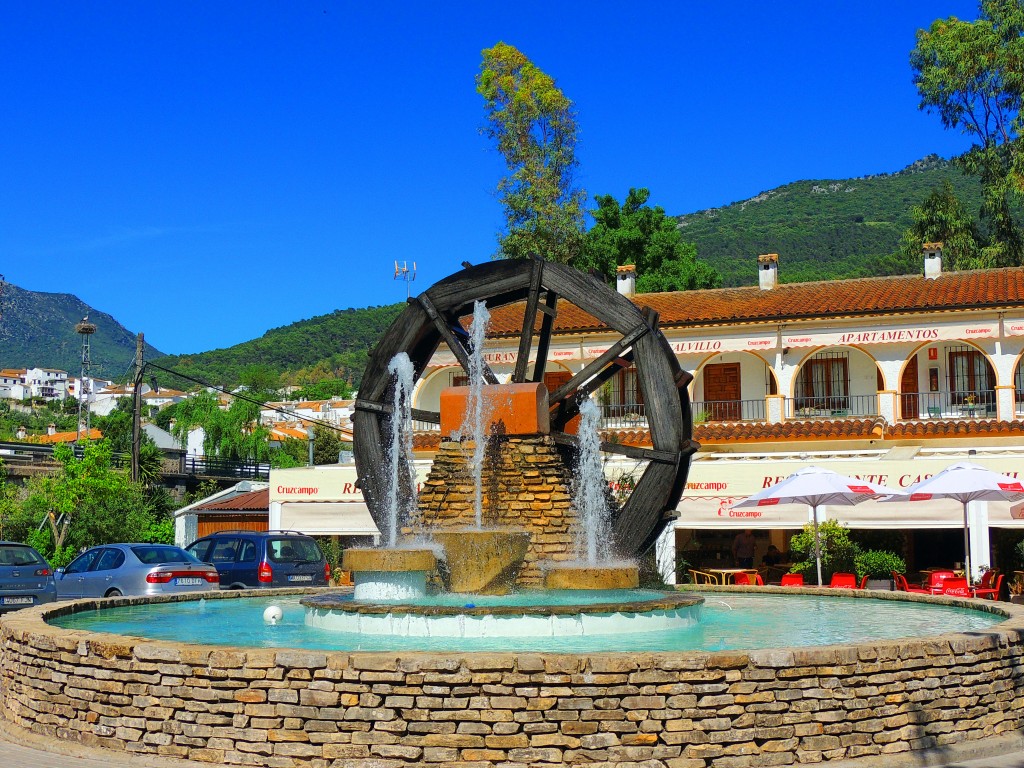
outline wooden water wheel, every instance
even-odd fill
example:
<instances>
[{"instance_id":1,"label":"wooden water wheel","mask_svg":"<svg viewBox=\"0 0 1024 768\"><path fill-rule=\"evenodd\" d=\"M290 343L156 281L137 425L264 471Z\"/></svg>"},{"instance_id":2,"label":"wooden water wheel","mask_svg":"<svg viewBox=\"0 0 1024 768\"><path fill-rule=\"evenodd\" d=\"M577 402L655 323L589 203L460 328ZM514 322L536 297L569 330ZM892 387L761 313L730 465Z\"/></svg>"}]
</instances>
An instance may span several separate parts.
<instances>
[{"instance_id":1,"label":"wooden water wheel","mask_svg":"<svg viewBox=\"0 0 1024 768\"><path fill-rule=\"evenodd\" d=\"M567 303L579 308L619 335L619 339L550 395L552 435L571 467L577 439L562 430L578 412L578 403L622 369L633 364L645 405L652 447L644 448L606 441L603 450L647 463L613 525L618 554L629 557L645 550L659 533L682 495L693 451L691 410L686 387L692 377L680 369L677 359L657 326L657 313L647 307L643 310L596 278L566 266L537 259L494 261L469 267L442 280L410 301L374 348L360 386L354 414L354 450L359 482L374 520L382 531L387 517L383 506L392 381L387 369L393 356L404 351L411 358L417 381L440 345L444 343L467 372L470 349L459 318L472 314L474 302L484 301L489 311L511 304L523 304L523 323L511 383L542 382L556 315ZM438 423L439 413L414 410L413 419ZM489 383L498 383L494 372L485 366L484 375Z\"/></svg>"}]
</instances>

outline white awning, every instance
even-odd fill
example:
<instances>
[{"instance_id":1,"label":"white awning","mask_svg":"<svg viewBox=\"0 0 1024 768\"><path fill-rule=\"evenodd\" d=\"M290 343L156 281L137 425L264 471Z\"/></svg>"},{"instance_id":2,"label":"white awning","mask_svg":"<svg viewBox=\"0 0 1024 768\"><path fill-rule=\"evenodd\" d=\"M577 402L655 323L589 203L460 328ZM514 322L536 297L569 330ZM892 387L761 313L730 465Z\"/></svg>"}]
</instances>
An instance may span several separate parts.
<instances>
[{"instance_id":1,"label":"white awning","mask_svg":"<svg viewBox=\"0 0 1024 768\"><path fill-rule=\"evenodd\" d=\"M287 530L296 530L309 535L378 536L379 532L365 504L361 502L286 502L281 504L281 528Z\"/></svg>"}]
</instances>

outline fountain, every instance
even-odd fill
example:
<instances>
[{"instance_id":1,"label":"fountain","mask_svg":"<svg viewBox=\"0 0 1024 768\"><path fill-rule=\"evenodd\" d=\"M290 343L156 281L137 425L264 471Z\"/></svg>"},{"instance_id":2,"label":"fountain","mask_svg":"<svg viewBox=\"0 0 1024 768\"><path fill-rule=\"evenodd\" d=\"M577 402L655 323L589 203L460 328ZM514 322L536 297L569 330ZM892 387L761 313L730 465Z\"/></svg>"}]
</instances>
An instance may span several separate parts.
<instances>
[{"instance_id":1,"label":"fountain","mask_svg":"<svg viewBox=\"0 0 1024 768\"><path fill-rule=\"evenodd\" d=\"M364 495L388 548L346 552L346 566L355 566L358 599L306 589L262 594L226 592L149 599L86 600L33 608L4 617L0 651L0 704L13 725L47 735L133 753L251 766L502 764L792 765L866 757L909 766L901 755L933 747L949 750L1024 728L1016 682L1024 650L1024 611L1014 606L960 599L764 587L715 587L698 593L615 590L531 592L555 572L568 573L566 586L580 586L578 572L645 551L680 498L692 450L686 378L657 328L657 317L568 267L540 262L491 262L443 280L409 304L372 354L356 406L356 460ZM406 444L410 387L443 341L468 372L472 363L460 324L479 298L490 308L523 304L520 355L508 383L481 387L481 433L458 440L470 394L448 390L439 412L415 417L439 422L443 439L416 505L406 464L385 445ZM618 515L570 496L570 469L598 477L586 455L589 437L565 432L594 390L632 358L647 401L650 447L605 444L604 448L648 463ZM552 392L542 384L554 316L566 314L584 324L598 322L619 338ZM450 582L507 595L453 594L426 597L418 574L436 570L436 552L443 552ZM476 448L483 448L479 485L471 481ZM602 552L606 541L616 541L618 552Z\"/></svg>"},{"instance_id":2,"label":"fountain","mask_svg":"<svg viewBox=\"0 0 1024 768\"><path fill-rule=\"evenodd\" d=\"M359 600L388 600L421 598L426 594L427 575L436 569L436 557L432 550L419 547L399 547L398 531L400 519L408 519L412 497L409 489L416 487L412 467L411 424L411 402L415 371L407 354L399 353L392 358L387 369L393 381L389 438L387 454L388 481L384 505L387 512L386 547L378 549L349 548L343 553L343 567L353 573L355 598Z\"/></svg>"}]
</instances>

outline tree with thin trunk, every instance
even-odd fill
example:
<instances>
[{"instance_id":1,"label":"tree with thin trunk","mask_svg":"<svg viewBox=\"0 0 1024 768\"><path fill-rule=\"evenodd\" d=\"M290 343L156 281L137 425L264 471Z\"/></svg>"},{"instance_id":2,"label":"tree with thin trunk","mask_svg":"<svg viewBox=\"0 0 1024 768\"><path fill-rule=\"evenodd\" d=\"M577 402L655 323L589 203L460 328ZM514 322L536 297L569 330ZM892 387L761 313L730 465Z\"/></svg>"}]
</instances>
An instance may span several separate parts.
<instances>
[{"instance_id":1,"label":"tree with thin trunk","mask_svg":"<svg viewBox=\"0 0 1024 768\"><path fill-rule=\"evenodd\" d=\"M583 233L585 191L575 188L577 128L572 103L557 86L554 80L513 46L500 42L484 51L480 71L476 79L477 90L484 99L487 119L483 133L494 141L505 160L509 173L498 183L497 192L505 212L505 231L499 235L499 255L508 258L528 258L534 254L565 264L580 254Z\"/></svg>"}]
</instances>

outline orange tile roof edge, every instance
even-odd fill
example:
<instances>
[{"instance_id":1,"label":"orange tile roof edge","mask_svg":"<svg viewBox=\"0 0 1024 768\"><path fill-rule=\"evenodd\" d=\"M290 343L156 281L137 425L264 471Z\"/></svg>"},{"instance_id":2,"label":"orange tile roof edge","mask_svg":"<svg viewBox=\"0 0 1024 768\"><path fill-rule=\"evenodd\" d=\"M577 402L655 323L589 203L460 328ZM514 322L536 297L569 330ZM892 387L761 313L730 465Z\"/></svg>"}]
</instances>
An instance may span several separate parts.
<instances>
[{"instance_id":1,"label":"orange tile roof edge","mask_svg":"<svg viewBox=\"0 0 1024 768\"><path fill-rule=\"evenodd\" d=\"M710 326L921 313L949 313L967 309L1009 311L1024 310L1024 267L1005 268L944 273L934 280L917 275L856 278L843 280L780 284L768 291L755 286L644 294L630 297L635 305L650 307L659 312L661 327L686 326ZM559 303L554 333L573 333L603 330L603 324L575 306ZM495 337L518 336L521 332L523 303L493 309L489 334Z\"/></svg>"}]
</instances>

